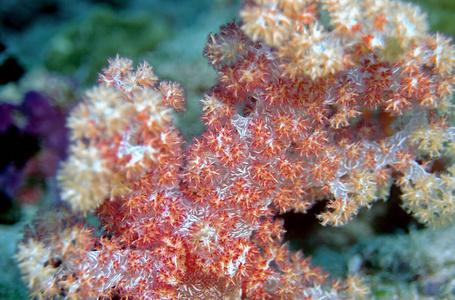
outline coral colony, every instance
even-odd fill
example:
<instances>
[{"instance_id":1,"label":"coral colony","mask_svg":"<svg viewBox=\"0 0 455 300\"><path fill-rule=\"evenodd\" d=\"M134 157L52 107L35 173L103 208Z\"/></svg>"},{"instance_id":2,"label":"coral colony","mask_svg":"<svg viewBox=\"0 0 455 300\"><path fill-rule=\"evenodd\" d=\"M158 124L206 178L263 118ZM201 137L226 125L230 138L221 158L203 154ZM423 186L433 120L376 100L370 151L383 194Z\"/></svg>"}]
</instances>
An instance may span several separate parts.
<instances>
[{"instance_id":1,"label":"coral colony","mask_svg":"<svg viewBox=\"0 0 455 300\"><path fill-rule=\"evenodd\" d=\"M273 216L288 211L305 212L318 201L327 200L326 210L318 216L322 225L341 226L355 217L361 207L369 207L379 199L386 199L393 182L402 189L402 206L419 221L432 226L449 223L455 215L455 168L452 164L455 154L455 127L451 127L455 52L447 36L428 34L425 16L417 7L397 1L379 0L257 0L244 2L239 20L220 27L220 33L209 35L204 54L218 74L218 82L201 100L206 132L187 144L173 125L173 111L181 112L185 107L184 91L178 83L160 81L146 62L134 68L131 60L117 56L99 77L99 83L72 112L67 123L71 131L71 145L68 159L61 166L58 175L62 198L72 207L38 217L19 245L17 257L31 296L36 298L93 299L349 299L366 295L369 291L356 274L343 281L331 281L300 252L291 252L283 241L283 221ZM92 212L99 218L102 234L96 235L91 227L74 217Z\"/></svg>"}]
</instances>

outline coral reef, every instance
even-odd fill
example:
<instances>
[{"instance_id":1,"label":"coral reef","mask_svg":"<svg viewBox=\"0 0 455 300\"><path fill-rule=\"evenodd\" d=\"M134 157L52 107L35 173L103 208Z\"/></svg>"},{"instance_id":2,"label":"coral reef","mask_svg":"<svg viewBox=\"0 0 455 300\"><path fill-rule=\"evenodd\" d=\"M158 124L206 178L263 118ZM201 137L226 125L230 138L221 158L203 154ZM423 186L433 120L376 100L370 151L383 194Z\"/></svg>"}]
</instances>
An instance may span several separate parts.
<instances>
[{"instance_id":1,"label":"coral reef","mask_svg":"<svg viewBox=\"0 0 455 300\"><path fill-rule=\"evenodd\" d=\"M220 33L209 35L204 54L218 74L217 84L201 99L206 132L187 144L173 125L173 110L180 112L185 109L184 91L179 84L160 80L146 61L135 68L131 60L117 56L100 75L100 84L86 94L85 100L74 109L68 120L72 141L68 158L62 165L58 174L61 196L71 207L40 216L27 230L16 256L33 298L106 299L112 298L145 299L350 299L365 296L370 291L355 274L342 281L329 281L325 272L312 264L301 252L291 252L283 241L283 222L275 215L289 211L305 212L317 202L326 201L326 210L317 216L323 225L341 226L352 220L362 207L370 207L378 199L387 199L392 183L402 188L402 206L422 223L434 226L450 223L454 215L455 168L453 164L455 127L451 127L455 55L450 39L440 34L428 35L424 15L417 7L397 1L336 1L257 0L245 2L240 12L241 22L232 22L220 28ZM78 217L94 211L101 224L102 234L98 235Z\"/></svg>"}]
</instances>

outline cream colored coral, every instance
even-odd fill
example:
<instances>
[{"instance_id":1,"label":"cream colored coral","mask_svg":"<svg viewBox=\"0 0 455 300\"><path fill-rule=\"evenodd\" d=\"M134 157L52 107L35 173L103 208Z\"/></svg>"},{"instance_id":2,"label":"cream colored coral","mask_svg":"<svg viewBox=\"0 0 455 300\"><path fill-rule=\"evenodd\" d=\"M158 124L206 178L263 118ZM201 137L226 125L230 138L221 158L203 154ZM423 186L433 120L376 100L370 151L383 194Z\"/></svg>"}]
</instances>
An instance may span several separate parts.
<instances>
[{"instance_id":1,"label":"cream colored coral","mask_svg":"<svg viewBox=\"0 0 455 300\"><path fill-rule=\"evenodd\" d=\"M63 162L57 176L60 186L62 199L70 203L73 210L80 212L86 212L96 209L110 194L110 185L109 181L110 171L107 165L107 161L102 156L101 152L96 147L88 147L80 141L70 147L70 157L64 162Z\"/></svg>"}]
</instances>

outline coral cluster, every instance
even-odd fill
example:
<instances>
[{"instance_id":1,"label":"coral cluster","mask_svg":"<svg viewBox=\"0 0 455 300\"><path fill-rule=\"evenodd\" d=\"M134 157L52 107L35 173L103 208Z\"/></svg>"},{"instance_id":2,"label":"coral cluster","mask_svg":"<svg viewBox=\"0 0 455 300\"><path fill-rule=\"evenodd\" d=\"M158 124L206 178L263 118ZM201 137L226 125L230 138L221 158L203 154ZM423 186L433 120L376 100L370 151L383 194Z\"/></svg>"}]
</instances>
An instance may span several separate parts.
<instances>
[{"instance_id":1,"label":"coral cluster","mask_svg":"<svg viewBox=\"0 0 455 300\"><path fill-rule=\"evenodd\" d=\"M130 60L119 57L111 60L101 76L99 86L88 92L85 99L71 114L68 123L72 133L70 155L58 174L62 195L75 212L82 214L95 211L103 230L101 237L62 209L57 215L40 218L19 245L18 259L32 296L50 298L107 299L111 298L150 299L350 299L368 292L355 275L344 281L328 282L327 275L299 252L293 253L283 242L283 223L276 215L290 210L305 212L317 201L327 201L327 210L318 216L323 225L340 226L350 221L362 207L369 207L378 199L386 199L394 181L403 191L403 206L421 222L435 225L450 222L454 214L454 127L450 126L452 110L451 100L454 84L454 48L445 36L427 34L423 15L416 7L393 1L335 1L257 0L244 2L240 15L243 21L230 23L209 37L204 54L218 73L218 82L201 100L206 133L186 145L172 124L172 107L179 112L185 108L183 90L178 84L159 80L146 62L134 69ZM325 13L328 21L319 21Z\"/></svg>"}]
</instances>

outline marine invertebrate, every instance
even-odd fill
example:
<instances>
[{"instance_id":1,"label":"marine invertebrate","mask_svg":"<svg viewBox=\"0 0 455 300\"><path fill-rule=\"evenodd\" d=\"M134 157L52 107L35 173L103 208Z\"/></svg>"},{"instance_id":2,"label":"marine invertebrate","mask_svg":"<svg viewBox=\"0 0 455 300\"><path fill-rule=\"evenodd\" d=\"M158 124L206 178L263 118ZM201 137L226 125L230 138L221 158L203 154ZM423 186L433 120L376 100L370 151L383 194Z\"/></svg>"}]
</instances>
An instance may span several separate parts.
<instances>
[{"instance_id":1,"label":"marine invertebrate","mask_svg":"<svg viewBox=\"0 0 455 300\"><path fill-rule=\"evenodd\" d=\"M20 245L18 257L33 295L49 297L62 294L66 298L119 297L149 299L239 299L244 296L253 299L338 299L367 293L354 275L344 282L327 282L326 275L299 252L291 252L283 243L283 223L273 215L291 210L306 212L317 200L328 199L327 210L319 216L322 224L340 226L350 221L362 207L369 207L378 199L387 197L390 186L394 181L404 190L403 205L422 222L432 224L448 222L453 218L453 138L454 130L449 121L454 80L454 50L448 39L440 35L428 35L418 24L424 18L417 8L393 1L320 1L330 18L331 31L318 20L318 1L245 1L241 14L242 23L233 22L221 27L220 33L210 35L204 53L218 73L218 82L201 100L206 132L183 148L183 141L172 124L171 107L182 110L183 94L177 83L160 82L147 62L134 69L130 60L116 56L100 76L100 83L73 112L69 120L73 142L68 160L63 164L59 174L62 196L74 210L82 213L94 210L105 233L98 238L80 223L74 223L66 213L53 223L39 221ZM37 254L33 260L25 259L31 251Z\"/></svg>"}]
</instances>

